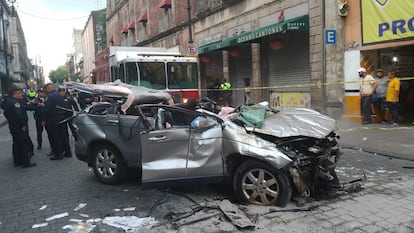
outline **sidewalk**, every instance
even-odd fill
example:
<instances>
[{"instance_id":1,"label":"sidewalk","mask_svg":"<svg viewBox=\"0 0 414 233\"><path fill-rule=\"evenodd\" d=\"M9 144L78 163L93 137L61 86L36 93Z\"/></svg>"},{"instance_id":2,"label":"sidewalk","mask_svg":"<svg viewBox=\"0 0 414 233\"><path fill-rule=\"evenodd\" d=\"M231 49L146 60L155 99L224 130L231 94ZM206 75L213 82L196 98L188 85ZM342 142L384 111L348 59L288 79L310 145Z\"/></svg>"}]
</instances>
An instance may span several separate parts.
<instances>
[{"instance_id":1,"label":"sidewalk","mask_svg":"<svg viewBox=\"0 0 414 233\"><path fill-rule=\"evenodd\" d=\"M406 123L398 126L391 126L387 124L376 123L365 125L358 123L343 121L336 121L339 129L337 133L340 135L339 144L344 148L349 148L360 149L367 152L375 153L391 157L411 160L414 161L414 125Z\"/></svg>"}]
</instances>

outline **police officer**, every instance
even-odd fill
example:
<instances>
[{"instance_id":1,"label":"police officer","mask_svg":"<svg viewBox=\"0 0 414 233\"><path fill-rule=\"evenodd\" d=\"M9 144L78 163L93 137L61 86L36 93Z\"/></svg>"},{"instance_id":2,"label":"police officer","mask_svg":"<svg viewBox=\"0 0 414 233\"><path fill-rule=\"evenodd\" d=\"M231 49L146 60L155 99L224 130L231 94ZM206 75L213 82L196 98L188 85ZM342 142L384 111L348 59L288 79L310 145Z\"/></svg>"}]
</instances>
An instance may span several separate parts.
<instances>
[{"instance_id":1,"label":"police officer","mask_svg":"<svg viewBox=\"0 0 414 233\"><path fill-rule=\"evenodd\" d=\"M64 108L64 118L65 122L63 123L62 124L62 137L63 145L65 149L64 157L72 157L72 154L70 146L69 139L68 125L71 126L70 124L70 120L73 115L73 111L79 111L78 105L77 104L70 94L67 90L63 88L59 88L58 91L60 95L64 97L64 102L62 107ZM71 127L71 129L73 135L73 130Z\"/></svg>"},{"instance_id":2,"label":"police officer","mask_svg":"<svg viewBox=\"0 0 414 233\"><path fill-rule=\"evenodd\" d=\"M63 133L64 133L62 125L60 122L64 119L64 115L63 110L58 107L64 107L64 98L57 91L53 84L50 83L45 85L43 89L44 89L47 94L47 99L45 109L46 107L46 119L45 123L49 133L52 152L50 160L58 160L62 159L66 149L64 143L63 139L64 139Z\"/></svg>"},{"instance_id":3,"label":"police officer","mask_svg":"<svg viewBox=\"0 0 414 233\"><path fill-rule=\"evenodd\" d=\"M9 124L9 127L13 140L12 152L15 166L20 166L24 168L32 167L37 164L30 162L29 149L30 151L30 140L28 132L28 119L25 107L21 102L23 98L23 90L17 87L13 86L9 90L8 95L0 106L4 109L4 113Z\"/></svg>"},{"instance_id":4,"label":"police officer","mask_svg":"<svg viewBox=\"0 0 414 233\"><path fill-rule=\"evenodd\" d=\"M46 110L45 106L46 100L46 94L44 90L42 89L38 89L37 91L37 95L34 99L30 101L27 107L28 110L30 110L34 111L34 116L36 125L37 137L37 141L38 145L37 148L39 151L42 147L42 134L45 127L45 126L41 123L46 121Z\"/></svg>"},{"instance_id":5,"label":"police officer","mask_svg":"<svg viewBox=\"0 0 414 233\"><path fill-rule=\"evenodd\" d=\"M231 101L232 91L230 89L232 84L225 79L224 79L222 83L220 85L221 93L222 105L225 106L229 106L231 105Z\"/></svg>"}]
</instances>

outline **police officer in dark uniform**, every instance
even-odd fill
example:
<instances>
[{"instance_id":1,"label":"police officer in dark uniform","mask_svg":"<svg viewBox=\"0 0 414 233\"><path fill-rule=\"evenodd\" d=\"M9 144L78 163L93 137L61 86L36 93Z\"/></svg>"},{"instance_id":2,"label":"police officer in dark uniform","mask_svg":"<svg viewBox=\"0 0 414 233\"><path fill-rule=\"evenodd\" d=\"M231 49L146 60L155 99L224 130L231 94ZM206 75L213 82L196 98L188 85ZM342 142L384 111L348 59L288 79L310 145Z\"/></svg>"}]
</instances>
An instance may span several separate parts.
<instances>
[{"instance_id":1,"label":"police officer in dark uniform","mask_svg":"<svg viewBox=\"0 0 414 233\"><path fill-rule=\"evenodd\" d=\"M47 94L46 109L46 127L48 127L48 132L50 135L52 154L51 160L58 160L62 159L66 149L64 144L63 127L60 123L64 118L64 114L62 109L59 109L64 106L64 98L57 91L53 84L50 83L45 85L43 89L44 89Z\"/></svg>"},{"instance_id":2,"label":"police officer in dark uniform","mask_svg":"<svg viewBox=\"0 0 414 233\"><path fill-rule=\"evenodd\" d=\"M19 99L20 104L25 107L26 110L31 110L29 106L28 108L28 104L30 103L30 101L34 99L33 94L29 94L32 92L28 92L26 95L24 91L23 90L23 95L22 99ZM31 140L29 132L28 131L29 137L29 155L30 157L34 156L34 146L32 140Z\"/></svg>"},{"instance_id":3,"label":"police officer in dark uniform","mask_svg":"<svg viewBox=\"0 0 414 233\"><path fill-rule=\"evenodd\" d=\"M14 166L21 166L24 168L32 167L37 164L30 162L29 149L30 151L30 138L28 132L28 119L25 107L21 102L23 98L23 94L22 89L12 86L9 90L8 95L0 106L4 109L4 113L7 119L9 124L9 128L13 139L13 146L12 148L13 152Z\"/></svg>"},{"instance_id":4,"label":"police officer in dark uniform","mask_svg":"<svg viewBox=\"0 0 414 233\"><path fill-rule=\"evenodd\" d=\"M37 149L40 150L42 147L42 134L45 127L45 125L41 123L46 121L46 110L45 106L46 100L46 94L44 90L42 89L38 89L37 92L37 96L32 100L30 102L27 107L28 110L30 110L34 111L34 116L36 125L37 135L37 141L38 145Z\"/></svg>"},{"instance_id":5,"label":"police officer in dark uniform","mask_svg":"<svg viewBox=\"0 0 414 233\"><path fill-rule=\"evenodd\" d=\"M69 139L68 124L70 127L70 119L73 115L73 111L79 111L78 105L70 94L67 90L63 88L59 88L58 91L60 95L64 97L64 102L63 106L64 110L64 118L66 122L62 123L62 128L63 132L62 136L63 136L62 140L64 145L65 150L64 157L72 157L72 154L70 146ZM71 130L73 134L73 129L71 129Z\"/></svg>"}]
</instances>

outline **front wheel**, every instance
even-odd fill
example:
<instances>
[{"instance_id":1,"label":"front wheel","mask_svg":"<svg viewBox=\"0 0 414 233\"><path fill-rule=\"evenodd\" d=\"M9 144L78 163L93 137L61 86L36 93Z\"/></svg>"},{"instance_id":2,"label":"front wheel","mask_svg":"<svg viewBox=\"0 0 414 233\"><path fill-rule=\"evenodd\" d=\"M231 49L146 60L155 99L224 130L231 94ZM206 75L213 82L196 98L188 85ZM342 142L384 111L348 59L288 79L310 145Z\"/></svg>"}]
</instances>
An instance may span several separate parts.
<instances>
[{"instance_id":1,"label":"front wheel","mask_svg":"<svg viewBox=\"0 0 414 233\"><path fill-rule=\"evenodd\" d=\"M247 203L264 206L277 205L282 207L287 205L292 196L292 186L290 181L285 172L278 170L266 163L254 160L249 160L240 165L236 171L233 180L233 189L238 200L243 203Z\"/></svg>"},{"instance_id":2,"label":"front wheel","mask_svg":"<svg viewBox=\"0 0 414 233\"><path fill-rule=\"evenodd\" d=\"M112 146L108 145L98 145L93 151L93 159L92 164L95 175L100 182L107 184L117 184L125 180L127 172L126 167L122 158L120 154L117 149Z\"/></svg>"}]
</instances>

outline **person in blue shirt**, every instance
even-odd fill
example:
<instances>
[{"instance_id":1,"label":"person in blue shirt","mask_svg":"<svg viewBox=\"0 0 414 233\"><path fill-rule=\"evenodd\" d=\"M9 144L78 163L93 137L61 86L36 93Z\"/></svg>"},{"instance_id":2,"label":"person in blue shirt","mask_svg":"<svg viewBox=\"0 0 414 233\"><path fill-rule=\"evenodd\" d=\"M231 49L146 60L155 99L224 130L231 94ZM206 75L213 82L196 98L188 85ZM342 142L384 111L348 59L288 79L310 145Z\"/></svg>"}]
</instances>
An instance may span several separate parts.
<instances>
[{"instance_id":1,"label":"person in blue shirt","mask_svg":"<svg viewBox=\"0 0 414 233\"><path fill-rule=\"evenodd\" d=\"M8 121L10 131L13 140L12 151L14 163L14 166L20 166L24 168L32 167L37 164L30 162L30 158L29 154L31 141L28 132L28 119L25 107L25 105L21 103L23 98L23 91L19 87L11 86L8 93L1 105L4 111L4 115Z\"/></svg>"}]
</instances>

